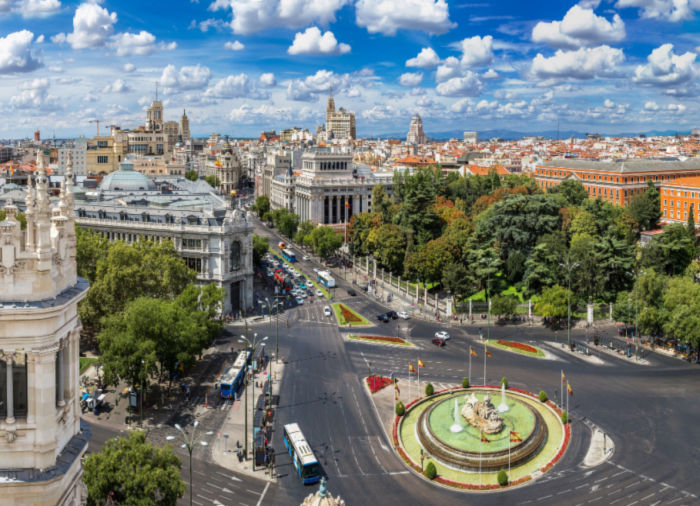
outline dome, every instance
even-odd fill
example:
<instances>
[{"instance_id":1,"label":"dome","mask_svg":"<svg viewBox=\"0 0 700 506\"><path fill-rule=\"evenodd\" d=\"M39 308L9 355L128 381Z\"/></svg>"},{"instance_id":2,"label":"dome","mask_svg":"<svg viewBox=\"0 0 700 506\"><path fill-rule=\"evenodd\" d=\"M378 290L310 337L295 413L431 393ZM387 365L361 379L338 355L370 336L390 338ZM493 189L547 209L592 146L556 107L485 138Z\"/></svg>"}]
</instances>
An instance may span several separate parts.
<instances>
[{"instance_id":1,"label":"dome","mask_svg":"<svg viewBox=\"0 0 700 506\"><path fill-rule=\"evenodd\" d=\"M133 163L127 159L120 163L120 169L107 175L101 182L100 187L100 191L132 191L139 190L156 191L156 186L152 181L139 172L135 171Z\"/></svg>"}]
</instances>

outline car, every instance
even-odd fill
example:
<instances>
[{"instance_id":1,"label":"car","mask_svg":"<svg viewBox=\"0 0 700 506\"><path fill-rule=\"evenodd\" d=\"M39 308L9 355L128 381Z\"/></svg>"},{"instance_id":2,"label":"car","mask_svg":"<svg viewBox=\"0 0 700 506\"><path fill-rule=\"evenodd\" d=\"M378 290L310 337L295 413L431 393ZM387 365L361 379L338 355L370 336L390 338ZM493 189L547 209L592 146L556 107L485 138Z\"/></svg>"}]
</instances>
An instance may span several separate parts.
<instances>
[{"instance_id":1,"label":"car","mask_svg":"<svg viewBox=\"0 0 700 506\"><path fill-rule=\"evenodd\" d=\"M311 258L307 255L305 255L302 257L302 261L309 261L310 259Z\"/></svg>"},{"instance_id":2,"label":"car","mask_svg":"<svg viewBox=\"0 0 700 506\"><path fill-rule=\"evenodd\" d=\"M348 295L352 296L356 296L358 294L352 289L348 289L347 291Z\"/></svg>"},{"instance_id":3,"label":"car","mask_svg":"<svg viewBox=\"0 0 700 506\"><path fill-rule=\"evenodd\" d=\"M313 290L309 289L308 288L307 292L309 296L314 296L314 294Z\"/></svg>"},{"instance_id":4,"label":"car","mask_svg":"<svg viewBox=\"0 0 700 506\"><path fill-rule=\"evenodd\" d=\"M324 310L323 308L324 314L325 316L330 317L331 315L331 311L329 306L324 306Z\"/></svg>"},{"instance_id":5,"label":"car","mask_svg":"<svg viewBox=\"0 0 700 506\"><path fill-rule=\"evenodd\" d=\"M299 297L296 297L296 303L299 305L303 305L304 303L304 302L303 298Z\"/></svg>"},{"instance_id":6,"label":"car","mask_svg":"<svg viewBox=\"0 0 700 506\"><path fill-rule=\"evenodd\" d=\"M323 296L323 292L319 289L316 289L316 296Z\"/></svg>"},{"instance_id":7,"label":"car","mask_svg":"<svg viewBox=\"0 0 700 506\"><path fill-rule=\"evenodd\" d=\"M444 347L446 343L447 342L443 339L439 338L434 338L433 340L432 338L432 343L440 347Z\"/></svg>"},{"instance_id":8,"label":"car","mask_svg":"<svg viewBox=\"0 0 700 506\"><path fill-rule=\"evenodd\" d=\"M303 298L307 298L308 296L306 292L307 291L302 290L300 293L301 297Z\"/></svg>"},{"instance_id":9,"label":"car","mask_svg":"<svg viewBox=\"0 0 700 506\"><path fill-rule=\"evenodd\" d=\"M379 321L383 321L384 323L388 323L390 319L389 318L385 313L378 315L377 318Z\"/></svg>"},{"instance_id":10,"label":"car","mask_svg":"<svg viewBox=\"0 0 700 506\"><path fill-rule=\"evenodd\" d=\"M300 289L305 290L307 289L306 284L302 282L301 281L299 285Z\"/></svg>"},{"instance_id":11,"label":"car","mask_svg":"<svg viewBox=\"0 0 700 506\"><path fill-rule=\"evenodd\" d=\"M445 341L449 340L450 339L450 335L445 331L439 331L435 333L435 338L441 339Z\"/></svg>"},{"instance_id":12,"label":"car","mask_svg":"<svg viewBox=\"0 0 700 506\"><path fill-rule=\"evenodd\" d=\"M398 319L398 315L397 312L392 310L393 311L389 311L386 313L387 317L388 317L392 319Z\"/></svg>"},{"instance_id":13,"label":"car","mask_svg":"<svg viewBox=\"0 0 700 506\"><path fill-rule=\"evenodd\" d=\"M398 312L398 317L405 320L409 319L409 316L407 312L405 311L402 311Z\"/></svg>"}]
</instances>

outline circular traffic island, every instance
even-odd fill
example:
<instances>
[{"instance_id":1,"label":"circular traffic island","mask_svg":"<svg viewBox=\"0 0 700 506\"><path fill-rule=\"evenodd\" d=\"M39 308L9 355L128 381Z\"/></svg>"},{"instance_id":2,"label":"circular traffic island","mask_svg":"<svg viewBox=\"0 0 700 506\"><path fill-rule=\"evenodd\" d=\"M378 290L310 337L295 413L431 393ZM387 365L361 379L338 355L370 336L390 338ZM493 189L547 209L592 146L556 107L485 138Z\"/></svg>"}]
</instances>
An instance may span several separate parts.
<instances>
[{"instance_id":1,"label":"circular traffic island","mask_svg":"<svg viewBox=\"0 0 700 506\"><path fill-rule=\"evenodd\" d=\"M435 464L437 472L435 480L443 484L465 489L487 490L504 488L498 482L498 472L505 469L510 487L536 478L553 466L565 451L569 438L569 427L561 423L559 410L550 403L542 403L531 393L516 389L506 390L494 386L444 391L409 404L403 417L396 417L394 428L394 443L402 457L413 469L420 472L429 461Z\"/></svg>"}]
</instances>

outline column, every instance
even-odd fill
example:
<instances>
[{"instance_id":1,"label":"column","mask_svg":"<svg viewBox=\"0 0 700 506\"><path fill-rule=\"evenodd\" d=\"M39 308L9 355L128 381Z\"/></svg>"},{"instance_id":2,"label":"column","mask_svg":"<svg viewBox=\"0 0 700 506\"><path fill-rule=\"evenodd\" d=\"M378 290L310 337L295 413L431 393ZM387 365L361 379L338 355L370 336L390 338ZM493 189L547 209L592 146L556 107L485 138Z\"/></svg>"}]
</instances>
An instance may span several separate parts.
<instances>
[{"instance_id":1,"label":"column","mask_svg":"<svg viewBox=\"0 0 700 506\"><path fill-rule=\"evenodd\" d=\"M58 396L57 405L62 408L65 404L65 390L64 386L65 364L65 347L62 342L62 344L58 351L58 356L57 365L59 369L58 374L58 385L56 386Z\"/></svg>"},{"instance_id":2,"label":"column","mask_svg":"<svg viewBox=\"0 0 700 506\"><path fill-rule=\"evenodd\" d=\"M594 317L594 307L592 302L588 302L587 305L587 322L589 325L593 323Z\"/></svg>"},{"instance_id":3,"label":"column","mask_svg":"<svg viewBox=\"0 0 700 506\"><path fill-rule=\"evenodd\" d=\"M14 413L14 408L13 395L14 391L13 386L13 368L14 356L10 353L5 353L4 357L6 365L6 386L7 390L6 395L7 402L6 417L6 424L12 424L15 422Z\"/></svg>"},{"instance_id":4,"label":"column","mask_svg":"<svg viewBox=\"0 0 700 506\"><path fill-rule=\"evenodd\" d=\"M472 299L469 299L469 319L471 322L472 316Z\"/></svg>"}]
</instances>

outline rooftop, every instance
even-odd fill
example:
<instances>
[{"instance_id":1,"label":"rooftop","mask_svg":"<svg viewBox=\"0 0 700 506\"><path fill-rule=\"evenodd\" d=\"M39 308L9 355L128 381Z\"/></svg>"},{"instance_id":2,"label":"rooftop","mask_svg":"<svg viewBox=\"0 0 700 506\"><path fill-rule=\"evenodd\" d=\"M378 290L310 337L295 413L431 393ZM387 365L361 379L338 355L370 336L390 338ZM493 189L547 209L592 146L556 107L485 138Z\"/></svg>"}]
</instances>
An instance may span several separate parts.
<instances>
[{"instance_id":1,"label":"rooftop","mask_svg":"<svg viewBox=\"0 0 700 506\"><path fill-rule=\"evenodd\" d=\"M696 158L690 158L685 160L681 160L676 158L668 158L666 159L630 159L610 161L595 161L570 159L554 160L540 163L537 168L544 167L612 172L621 173L652 172L674 171L685 170L700 170L700 159Z\"/></svg>"}]
</instances>

